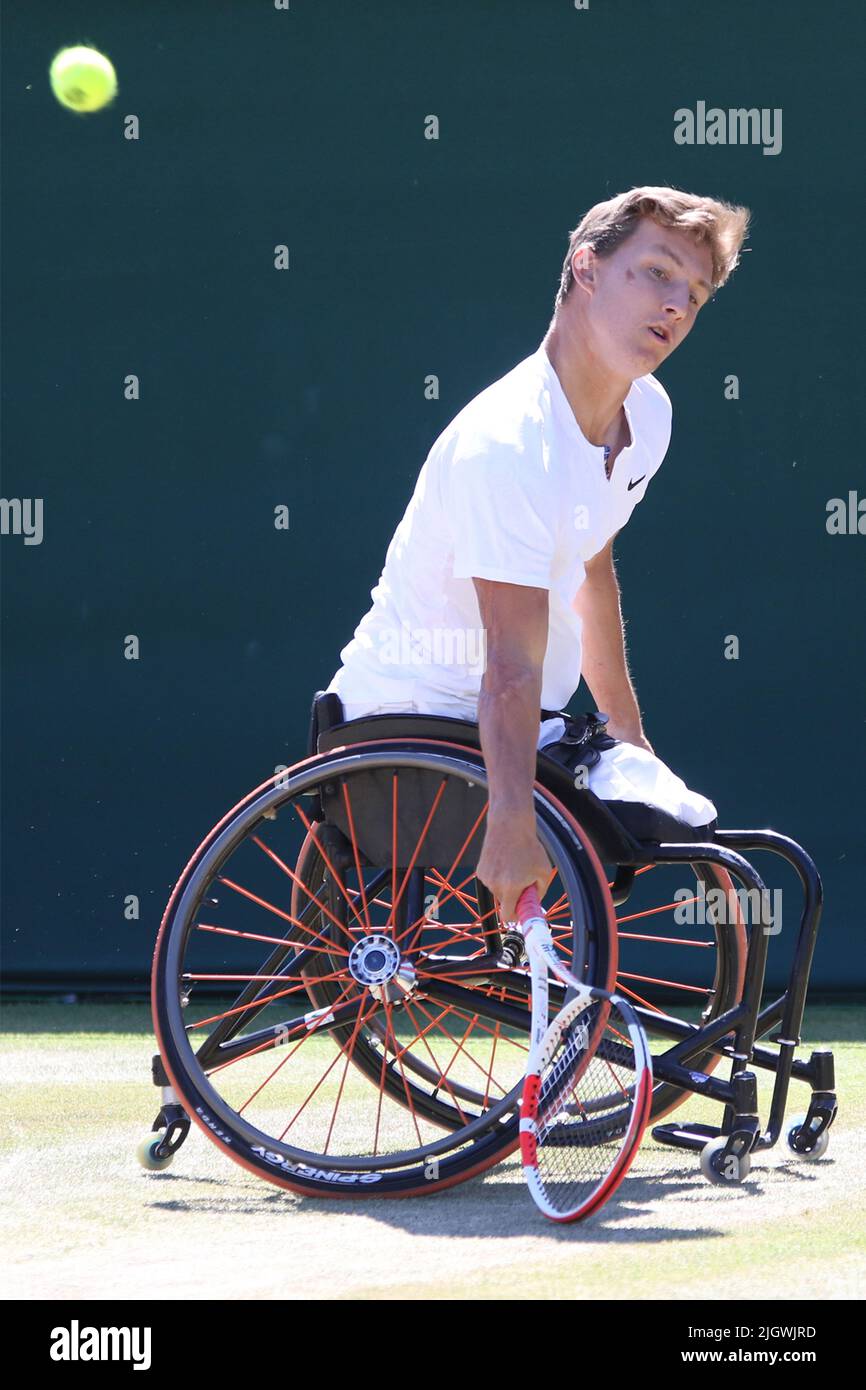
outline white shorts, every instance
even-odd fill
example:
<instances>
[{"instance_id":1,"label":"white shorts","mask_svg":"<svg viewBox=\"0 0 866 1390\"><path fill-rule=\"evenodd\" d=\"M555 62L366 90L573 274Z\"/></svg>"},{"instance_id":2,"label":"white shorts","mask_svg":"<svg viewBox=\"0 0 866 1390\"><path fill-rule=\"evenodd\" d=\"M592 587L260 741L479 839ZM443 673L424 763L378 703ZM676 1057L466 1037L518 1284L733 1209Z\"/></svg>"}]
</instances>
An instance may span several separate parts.
<instances>
[{"instance_id":1,"label":"white shorts","mask_svg":"<svg viewBox=\"0 0 866 1390\"><path fill-rule=\"evenodd\" d=\"M646 750L626 742L618 742L614 747L600 752L600 761L588 770L586 784L601 800L645 803L658 807L693 827L705 826L717 818L717 808L708 798L692 790L661 760ZM538 746L558 740L566 730L562 719L552 719L544 724Z\"/></svg>"}]
</instances>

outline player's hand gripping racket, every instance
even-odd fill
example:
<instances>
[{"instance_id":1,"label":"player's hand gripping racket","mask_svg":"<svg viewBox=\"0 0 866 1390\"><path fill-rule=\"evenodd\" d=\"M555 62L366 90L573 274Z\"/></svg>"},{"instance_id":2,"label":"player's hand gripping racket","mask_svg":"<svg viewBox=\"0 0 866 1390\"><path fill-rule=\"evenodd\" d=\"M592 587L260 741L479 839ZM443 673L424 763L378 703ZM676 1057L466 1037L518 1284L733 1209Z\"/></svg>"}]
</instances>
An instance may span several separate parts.
<instances>
[{"instance_id":1,"label":"player's hand gripping racket","mask_svg":"<svg viewBox=\"0 0 866 1390\"><path fill-rule=\"evenodd\" d=\"M651 1059L644 1031L634 1010L618 995L584 984L570 972L558 956L534 885L524 890L517 903L518 922L527 946L531 971L531 1040L520 1113L521 1157L531 1195L542 1212L552 1220L567 1222L584 1218L603 1205L621 1183L638 1148L649 1117L652 1095ZM551 1023L549 1019L549 972L566 985L566 1001Z\"/></svg>"}]
</instances>

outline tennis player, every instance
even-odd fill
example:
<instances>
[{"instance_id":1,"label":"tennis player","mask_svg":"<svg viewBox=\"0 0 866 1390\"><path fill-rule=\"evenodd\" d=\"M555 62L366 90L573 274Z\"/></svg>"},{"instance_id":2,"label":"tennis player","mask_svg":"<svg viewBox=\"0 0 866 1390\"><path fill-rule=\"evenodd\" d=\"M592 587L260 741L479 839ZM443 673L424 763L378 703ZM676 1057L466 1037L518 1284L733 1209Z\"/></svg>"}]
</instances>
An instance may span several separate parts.
<instances>
[{"instance_id":1,"label":"tennis player","mask_svg":"<svg viewBox=\"0 0 866 1390\"><path fill-rule=\"evenodd\" d=\"M549 862L535 832L532 795L541 717L566 707L583 673L597 707L609 714L608 733L651 753L627 663L613 544L663 462L671 435L672 402L653 373L687 338L704 307L737 266L750 215L747 209L667 187L638 187L592 207L571 233L551 322L539 348L469 402L436 440L418 476L414 492L389 546L380 578L328 689L340 695L348 719L379 712L416 711L478 720L491 798L477 874L499 901L505 920L512 920L518 894L532 882L543 895L549 875Z\"/></svg>"}]
</instances>

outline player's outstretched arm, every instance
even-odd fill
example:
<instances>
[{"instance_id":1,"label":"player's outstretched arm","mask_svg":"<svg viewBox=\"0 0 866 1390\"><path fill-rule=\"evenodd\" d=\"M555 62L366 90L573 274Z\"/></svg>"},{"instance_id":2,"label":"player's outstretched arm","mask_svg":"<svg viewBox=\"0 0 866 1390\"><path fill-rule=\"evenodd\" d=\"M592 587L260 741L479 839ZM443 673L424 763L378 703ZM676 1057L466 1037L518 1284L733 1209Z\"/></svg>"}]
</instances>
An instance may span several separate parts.
<instances>
[{"instance_id":1,"label":"player's outstretched arm","mask_svg":"<svg viewBox=\"0 0 866 1390\"><path fill-rule=\"evenodd\" d=\"M514 921L518 896L528 884L536 884L540 897L546 889L552 867L536 835L532 791L535 775L543 665L548 637L548 590L474 578L482 623L486 633L486 667L479 696L478 717L482 749L489 779L490 801L485 836L477 874L499 901L504 919Z\"/></svg>"}]
</instances>

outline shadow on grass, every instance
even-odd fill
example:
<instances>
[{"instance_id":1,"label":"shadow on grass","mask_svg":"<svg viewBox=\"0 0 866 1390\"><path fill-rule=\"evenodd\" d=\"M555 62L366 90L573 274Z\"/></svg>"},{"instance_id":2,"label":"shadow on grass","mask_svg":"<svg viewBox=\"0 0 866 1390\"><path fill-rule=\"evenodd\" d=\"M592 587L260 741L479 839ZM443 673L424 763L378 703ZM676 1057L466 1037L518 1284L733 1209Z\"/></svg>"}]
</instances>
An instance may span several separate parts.
<instances>
[{"instance_id":1,"label":"shadow on grass","mask_svg":"<svg viewBox=\"0 0 866 1390\"><path fill-rule=\"evenodd\" d=\"M159 1196L147 1203L152 1210L172 1215L267 1215L274 1220L294 1221L301 1215L320 1218L358 1216L416 1237L509 1240L531 1237L555 1243L618 1243L650 1245L667 1241L687 1243L708 1238L723 1238L731 1233L718 1227L716 1202L699 1201L710 1196L708 1185L693 1164L671 1167L659 1174L629 1174L606 1206L585 1221L564 1226L548 1221L536 1210L520 1177L507 1181L478 1178L449 1190L426 1197L394 1199L309 1199L287 1191L262 1191L258 1194L238 1188L227 1178L224 1196L214 1194L198 1198L176 1190L194 1180L170 1173L147 1175L149 1183L159 1184ZM719 1193L721 1201L756 1204L756 1217L766 1188L766 1174L755 1170L742 1185ZM679 1203L697 1198L692 1208L692 1224L685 1228L664 1223L665 1200ZM794 1178L807 1185L821 1176L793 1161L780 1166L786 1179ZM652 1225L634 1225L650 1216Z\"/></svg>"}]
</instances>

